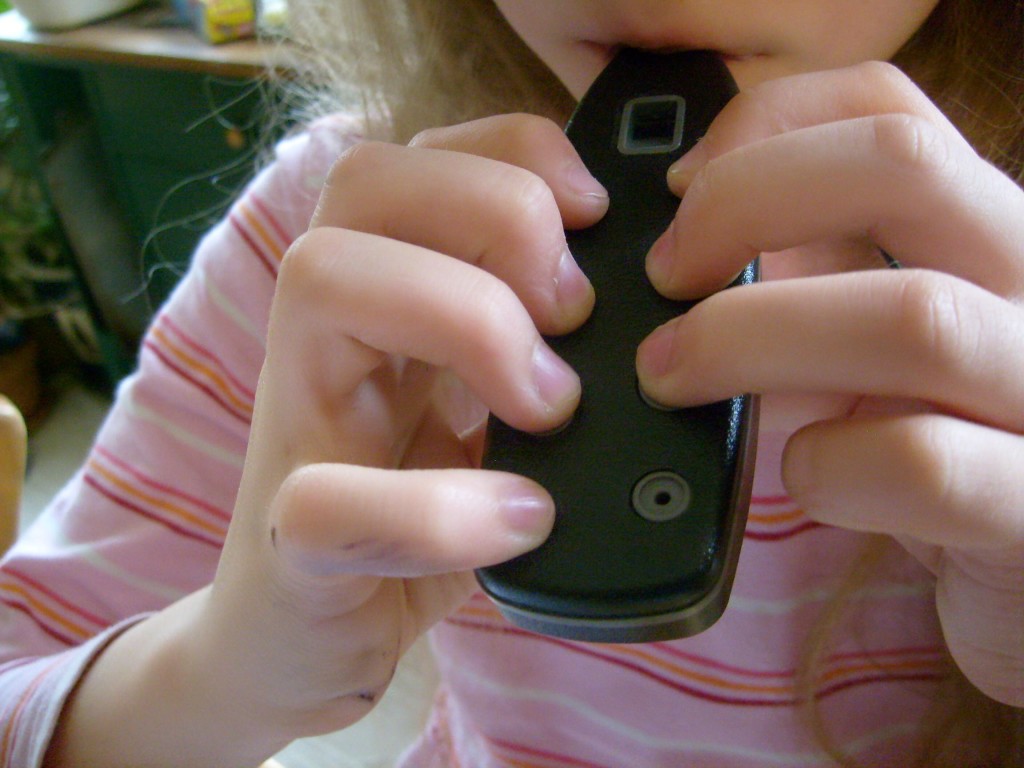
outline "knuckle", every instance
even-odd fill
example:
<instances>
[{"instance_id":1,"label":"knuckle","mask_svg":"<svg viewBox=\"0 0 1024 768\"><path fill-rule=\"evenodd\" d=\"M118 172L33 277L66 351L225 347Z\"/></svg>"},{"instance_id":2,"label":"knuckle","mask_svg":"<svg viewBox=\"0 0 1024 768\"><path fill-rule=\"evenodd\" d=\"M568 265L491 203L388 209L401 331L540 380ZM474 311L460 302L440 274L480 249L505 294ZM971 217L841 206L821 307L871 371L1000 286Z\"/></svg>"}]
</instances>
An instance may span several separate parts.
<instances>
[{"instance_id":1,"label":"knuckle","mask_svg":"<svg viewBox=\"0 0 1024 768\"><path fill-rule=\"evenodd\" d=\"M935 521L959 519L972 525L974 541L982 541L1002 547L1017 547L1024 543L1024 517L1016 506L1016 492L1001 477L995 482L987 471L979 471L976 436L970 435L974 428L951 416L928 415L906 421L895 448L902 475L912 479L917 505L934 516ZM1002 470L1002 465L997 459L995 463Z\"/></svg>"},{"instance_id":2,"label":"knuckle","mask_svg":"<svg viewBox=\"0 0 1024 768\"><path fill-rule=\"evenodd\" d=\"M297 237L285 252L278 271L277 286L277 293L290 296L296 295L307 301L323 295L324 276L331 254L344 247L347 233L343 230L322 228L314 228Z\"/></svg>"},{"instance_id":3,"label":"knuckle","mask_svg":"<svg viewBox=\"0 0 1024 768\"><path fill-rule=\"evenodd\" d=\"M443 127L431 127L422 130L415 134L407 144L411 147L420 147L442 149L447 149L450 143L451 129Z\"/></svg>"},{"instance_id":4,"label":"knuckle","mask_svg":"<svg viewBox=\"0 0 1024 768\"><path fill-rule=\"evenodd\" d=\"M354 179L358 179L379 169L386 158L397 148L392 145L379 141L362 141L346 149L333 163L328 173L325 185L326 189L334 189Z\"/></svg>"},{"instance_id":5,"label":"knuckle","mask_svg":"<svg viewBox=\"0 0 1024 768\"><path fill-rule=\"evenodd\" d=\"M482 273L478 278L467 285L467 296L469 300L463 303L466 310L465 326L471 343L490 359L496 359L507 353L507 342L521 310L521 304L510 287L502 281Z\"/></svg>"},{"instance_id":6,"label":"knuckle","mask_svg":"<svg viewBox=\"0 0 1024 768\"><path fill-rule=\"evenodd\" d=\"M519 113L486 117L453 126L427 128L418 133L409 141L409 146L458 151L459 147L481 149L486 154L499 153L503 156L514 158L532 155L538 147L549 141L565 141L563 131L551 119L535 115Z\"/></svg>"},{"instance_id":7,"label":"knuckle","mask_svg":"<svg viewBox=\"0 0 1024 768\"><path fill-rule=\"evenodd\" d=\"M917 114L926 107L928 100L910 77L896 65L886 61L868 61L854 65L851 69L864 83L865 90L877 99L882 99L894 105L898 111L908 114Z\"/></svg>"},{"instance_id":8,"label":"knuckle","mask_svg":"<svg viewBox=\"0 0 1024 768\"><path fill-rule=\"evenodd\" d=\"M459 368L471 361L481 375L488 376L500 371L509 372L510 361L521 359L523 350L536 335L535 328L519 298L509 286L499 279L485 273L461 286L460 294L453 303L459 306L448 320L458 336L458 342L449 346L446 359L439 361L441 365Z\"/></svg>"},{"instance_id":9,"label":"knuckle","mask_svg":"<svg viewBox=\"0 0 1024 768\"><path fill-rule=\"evenodd\" d=\"M535 174L521 170L512 174L514 178L510 187L510 198L513 208L512 212L513 219L524 218L523 226L528 232L539 220L547 220L557 209L552 191L545 181Z\"/></svg>"},{"instance_id":10,"label":"knuckle","mask_svg":"<svg viewBox=\"0 0 1024 768\"><path fill-rule=\"evenodd\" d=\"M313 229L297 237L285 252L280 265L277 283L278 293L282 293L286 290L290 292L301 286L315 282L314 273L319 271L319 263L322 251L321 247L324 234L320 229Z\"/></svg>"},{"instance_id":11,"label":"knuckle","mask_svg":"<svg viewBox=\"0 0 1024 768\"><path fill-rule=\"evenodd\" d=\"M316 510L322 506L321 500L324 492L316 465L304 465L290 472L281 483L274 497L273 506L277 520L276 533L279 539L301 548L316 540L318 525Z\"/></svg>"},{"instance_id":12,"label":"knuckle","mask_svg":"<svg viewBox=\"0 0 1024 768\"><path fill-rule=\"evenodd\" d=\"M713 159L739 147L805 127L806 116L800 106L801 100L794 97L794 90L800 86L788 79L772 79L742 90L732 97L720 114L713 120L708 130L700 140L707 158Z\"/></svg>"},{"instance_id":13,"label":"knuckle","mask_svg":"<svg viewBox=\"0 0 1024 768\"><path fill-rule=\"evenodd\" d=\"M911 350L921 358L921 363L937 370L953 371L970 367L977 348L977 323L953 280L939 273L923 270L913 270L902 283L897 310L897 325Z\"/></svg>"},{"instance_id":14,"label":"knuckle","mask_svg":"<svg viewBox=\"0 0 1024 768\"><path fill-rule=\"evenodd\" d=\"M933 510L937 513L946 510L959 510L971 505L970 482L961 469L965 463L958 449L958 442L951 433L947 419L931 417L909 420L897 447L898 455L902 456L906 477L913 478L917 499L922 508Z\"/></svg>"},{"instance_id":15,"label":"knuckle","mask_svg":"<svg viewBox=\"0 0 1024 768\"><path fill-rule=\"evenodd\" d=\"M903 71L893 64L885 61L871 60L854 65L850 68L858 76L872 84L872 88L877 92L892 92L909 95L916 92L916 88Z\"/></svg>"},{"instance_id":16,"label":"knuckle","mask_svg":"<svg viewBox=\"0 0 1024 768\"><path fill-rule=\"evenodd\" d=\"M564 243L564 232L554 193L542 178L528 171L506 165L504 172L505 178L499 181L504 192L499 226L502 231L496 233L494 241L504 250L514 253L528 253L540 250L560 251Z\"/></svg>"},{"instance_id":17,"label":"knuckle","mask_svg":"<svg viewBox=\"0 0 1024 768\"><path fill-rule=\"evenodd\" d=\"M781 87L778 81L769 80L744 90L733 96L719 117L715 119L702 139L709 157L717 157L735 146L764 137L783 132L789 127L786 123L785 110L780 109L779 104L783 97L779 92Z\"/></svg>"},{"instance_id":18,"label":"knuckle","mask_svg":"<svg viewBox=\"0 0 1024 768\"><path fill-rule=\"evenodd\" d=\"M909 114L889 114L873 118L872 142L883 161L898 172L912 176L921 176L933 180L948 175L953 167L954 155L947 139L939 129L928 120Z\"/></svg>"},{"instance_id":19,"label":"knuckle","mask_svg":"<svg viewBox=\"0 0 1024 768\"><path fill-rule=\"evenodd\" d=\"M701 222L705 219L705 211L714 210L718 207L720 198L726 194L725 188L728 183L726 179L729 167L728 160L720 154L716 156L712 155L710 160L698 170L687 189L679 210L679 215L695 222Z\"/></svg>"},{"instance_id":20,"label":"knuckle","mask_svg":"<svg viewBox=\"0 0 1024 768\"><path fill-rule=\"evenodd\" d=\"M540 147L553 143L561 145L568 143L563 130L554 122L548 118L529 114L517 114L509 118L507 135L503 137L514 156L530 156Z\"/></svg>"}]
</instances>

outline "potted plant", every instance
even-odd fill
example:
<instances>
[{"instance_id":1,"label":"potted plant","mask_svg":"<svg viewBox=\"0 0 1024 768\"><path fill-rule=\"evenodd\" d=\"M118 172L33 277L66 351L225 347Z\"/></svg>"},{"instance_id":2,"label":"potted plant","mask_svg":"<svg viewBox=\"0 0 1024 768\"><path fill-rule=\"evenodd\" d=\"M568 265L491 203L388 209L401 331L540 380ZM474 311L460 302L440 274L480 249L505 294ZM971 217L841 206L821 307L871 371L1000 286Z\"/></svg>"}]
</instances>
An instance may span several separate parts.
<instances>
[{"instance_id":1,"label":"potted plant","mask_svg":"<svg viewBox=\"0 0 1024 768\"><path fill-rule=\"evenodd\" d=\"M31 171L27 151L19 133L17 115L6 87L0 80L0 393L6 394L29 420L40 405L40 390L37 363L37 346L32 333L33 323L43 318L50 318L77 299L74 277L61 237L41 187Z\"/></svg>"}]
</instances>

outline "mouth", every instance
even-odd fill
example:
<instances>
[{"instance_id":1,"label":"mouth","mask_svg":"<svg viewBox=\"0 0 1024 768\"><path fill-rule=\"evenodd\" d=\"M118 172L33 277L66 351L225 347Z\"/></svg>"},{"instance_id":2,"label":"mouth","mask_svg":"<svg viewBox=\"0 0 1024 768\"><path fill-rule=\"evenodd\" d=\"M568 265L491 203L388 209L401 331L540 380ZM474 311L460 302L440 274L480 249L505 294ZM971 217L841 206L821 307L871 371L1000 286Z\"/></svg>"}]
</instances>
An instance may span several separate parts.
<instances>
[{"instance_id":1,"label":"mouth","mask_svg":"<svg viewBox=\"0 0 1024 768\"><path fill-rule=\"evenodd\" d=\"M759 60L769 58L770 54L752 49L734 48L720 48L714 45L701 44L695 40L693 44L680 44L666 45L653 41L628 41L604 42L592 39L575 40L576 53L583 56L583 69L577 71L581 73L576 79L565 83L570 91L577 99L582 97L599 73L605 69L620 50L626 47L669 53L687 50L709 50L719 56L729 68L739 84L751 80L744 72Z\"/></svg>"},{"instance_id":2,"label":"mouth","mask_svg":"<svg viewBox=\"0 0 1024 768\"><path fill-rule=\"evenodd\" d=\"M754 51L732 50L718 50L704 46L656 46L638 45L628 46L624 44L609 44L592 41L581 41L581 45L590 51L606 63L610 62L617 52L625 47L634 47L654 51L669 53L678 52L684 50L711 50L727 63L744 62L766 57L766 53Z\"/></svg>"}]
</instances>

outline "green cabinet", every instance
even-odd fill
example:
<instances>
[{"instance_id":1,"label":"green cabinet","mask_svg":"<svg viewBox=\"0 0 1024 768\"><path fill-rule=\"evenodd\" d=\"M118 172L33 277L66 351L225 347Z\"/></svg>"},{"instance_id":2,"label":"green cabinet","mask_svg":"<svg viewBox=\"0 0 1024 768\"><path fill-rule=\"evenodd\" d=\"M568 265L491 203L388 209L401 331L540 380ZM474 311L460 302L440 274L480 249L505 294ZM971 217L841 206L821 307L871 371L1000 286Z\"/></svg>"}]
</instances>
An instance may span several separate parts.
<instances>
[{"instance_id":1,"label":"green cabinet","mask_svg":"<svg viewBox=\"0 0 1024 768\"><path fill-rule=\"evenodd\" d=\"M150 303L157 304L168 294L202 234L221 217L238 189L250 176L255 166L255 153L266 139L261 130L269 98L259 80L225 78L201 73L147 70L110 66L91 66L82 72L103 152L110 167L117 195L138 246Z\"/></svg>"},{"instance_id":2,"label":"green cabinet","mask_svg":"<svg viewBox=\"0 0 1024 768\"><path fill-rule=\"evenodd\" d=\"M264 128L274 100L260 78L259 56L240 46L247 60L240 63L230 47L216 49L190 38L184 30L145 32L119 27L48 35L17 27L11 13L0 15L0 72L16 104L31 158L52 202L76 261L82 285L107 353L110 378L115 380L133 367L139 338L154 310L176 284L201 236L223 215L239 189L254 173L256 156L272 139ZM127 53L117 49L120 34L137 50ZM172 53L150 54L170 37ZM137 35L150 35L141 44Z\"/></svg>"}]
</instances>

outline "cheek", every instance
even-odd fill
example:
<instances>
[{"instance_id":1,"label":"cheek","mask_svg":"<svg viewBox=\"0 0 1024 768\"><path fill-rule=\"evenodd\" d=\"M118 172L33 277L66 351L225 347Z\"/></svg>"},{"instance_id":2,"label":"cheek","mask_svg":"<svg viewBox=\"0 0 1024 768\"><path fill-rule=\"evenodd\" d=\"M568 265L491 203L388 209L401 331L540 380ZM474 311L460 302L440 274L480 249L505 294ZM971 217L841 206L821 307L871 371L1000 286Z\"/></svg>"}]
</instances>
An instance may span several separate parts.
<instances>
[{"instance_id":1,"label":"cheek","mask_svg":"<svg viewBox=\"0 0 1024 768\"><path fill-rule=\"evenodd\" d=\"M534 0L495 0L495 5L518 35L554 73L576 98L580 98L586 89L607 62L607 57L602 50L580 42L570 33L585 25L574 2L538 2Z\"/></svg>"},{"instance_id":2,"label":"cheek","mask_svg":"<svg viewBox=\"0 0 1024 768\"><path fill-rule=\"evenodd\" d=\"M822 3L821 6L832 6L832 12L822 19L816 35L808 35L809 45L815 52L822 66L844 66L869 60L889 60L918 30L938 4L938 0L843 0L835 3Z\"/></svg>"},{"instance_id":3,"label":"cheek","mask_svg":"<svg viewBox=\"0 0 1024 768\"><path fill-rule=\"evenodd\" d=\"M556 30L561 29L560 18L561 14L557 3L552 5L538 3L533 0L495 0L495 5L512 28L529 47L543 57L542 51L549 48L556 36Z\"/></svg>"},{"instance_id":4,"label":"cheek","mask_svg":"<svg viewBox=\"0 0 1024 768\"><path fill-rule=\"evenodd\" d=\"M534 50L577 100L582 98L586 91L611 59L608 51L582 43L565 43L561 45L553 45L547 50Z\"/></svg>"},{"instance_id":5,"label":"cheek","mask_svg":"<svg viewBox=\"0 0 1024 768\"><path fill-rule=\"evenodd\" d=\"M889 60L915 34L938 4L938 0L774 0L776 26L761 28L767 42L768 55L733 61L728 64L742 90L766 81L800 73L844 67L870 60Z\"/></svg>"}]
</instances>

